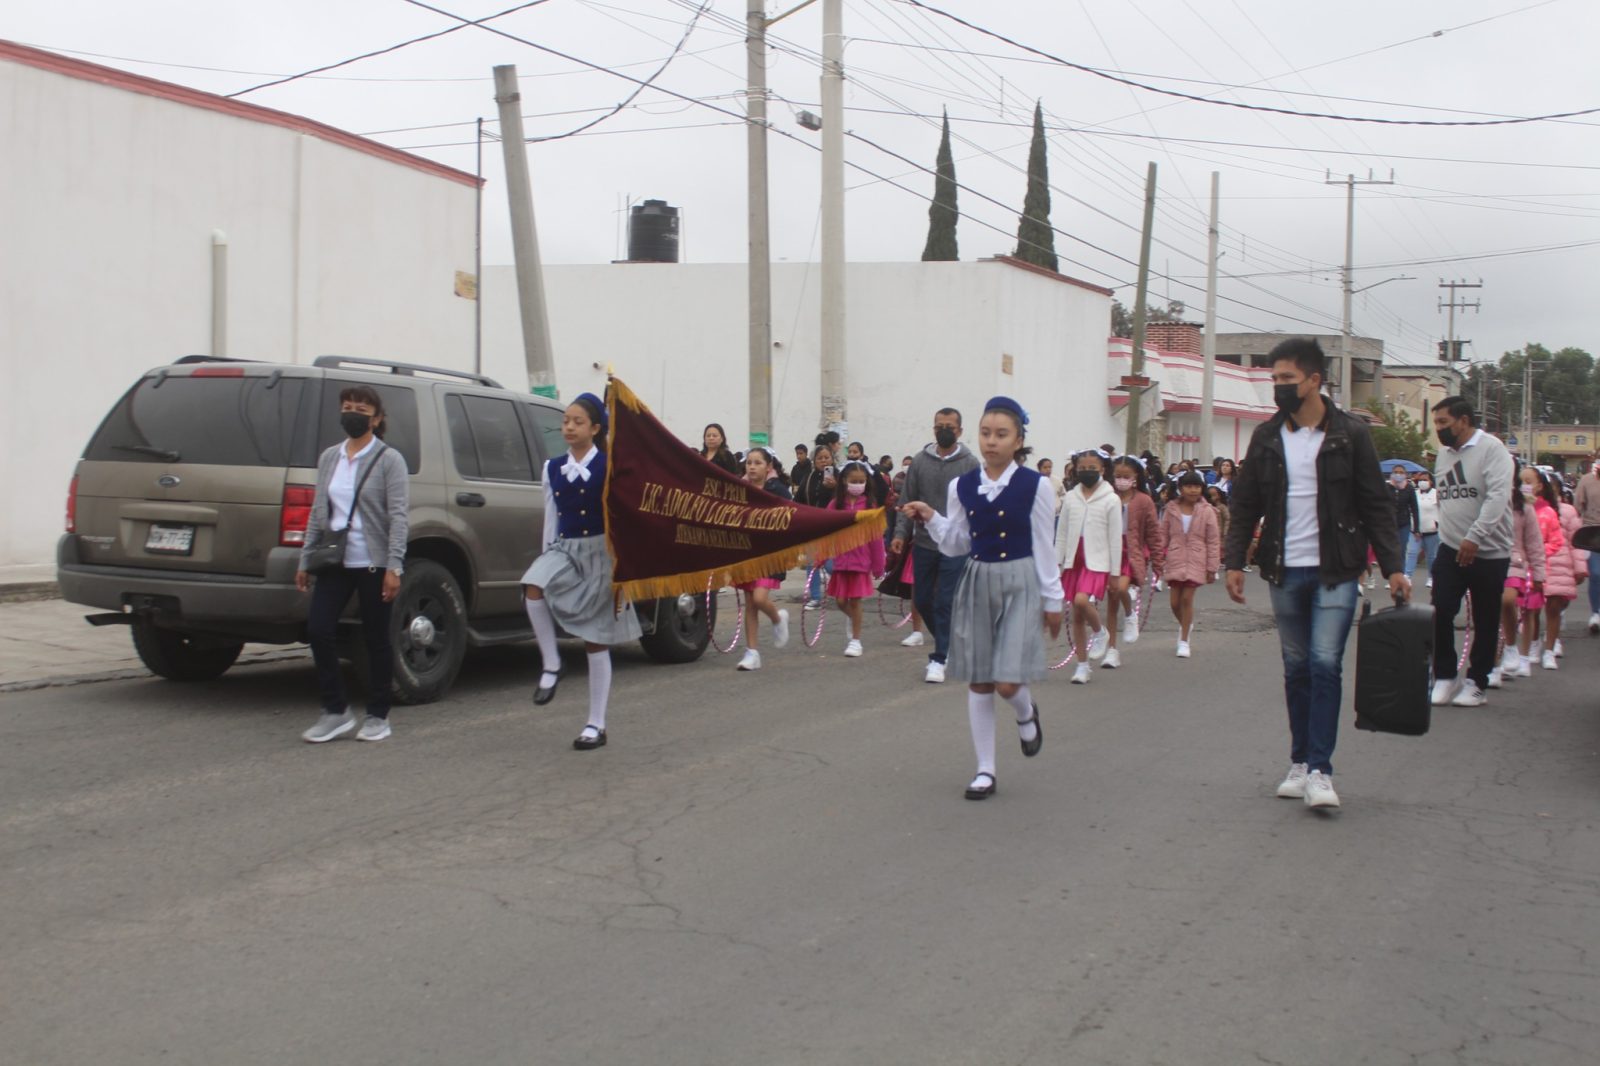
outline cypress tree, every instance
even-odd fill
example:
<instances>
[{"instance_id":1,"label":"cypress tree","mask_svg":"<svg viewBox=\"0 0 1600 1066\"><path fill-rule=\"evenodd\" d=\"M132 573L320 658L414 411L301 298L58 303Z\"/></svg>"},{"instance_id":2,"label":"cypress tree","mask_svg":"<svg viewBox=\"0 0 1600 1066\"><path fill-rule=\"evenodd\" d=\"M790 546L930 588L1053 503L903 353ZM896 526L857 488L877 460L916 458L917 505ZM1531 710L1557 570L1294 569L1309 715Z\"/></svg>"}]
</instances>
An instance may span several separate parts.
<instances>
[{"instance_id":1,"label":"cypress tree","mask_svg":"<svg viewBox=\"0 0 1600 1066\"><path fill-rule=\"evenodd\" d=\"M922 257L922 261L954 261L959 260L957 238L957 188L947 109L944 116L942 135L937 155L935 192L929 208L929 231Z\"/></svg>"},{"instance_id":2,"label":"cypress tree","mask_svg":"<svg viewBox=\"0 0 1600 1066\"><path fill-rule=\"evenodd\" d=\"M1054 271L1058 271L1058 260L1054 250L1053 231L1049 222L1050 200L1046 143L1042 114L1042 104L1036 104L1032 142L1029 155L1027 192L1019 225L1016 258Z\"/></svg>"}]
</instances>

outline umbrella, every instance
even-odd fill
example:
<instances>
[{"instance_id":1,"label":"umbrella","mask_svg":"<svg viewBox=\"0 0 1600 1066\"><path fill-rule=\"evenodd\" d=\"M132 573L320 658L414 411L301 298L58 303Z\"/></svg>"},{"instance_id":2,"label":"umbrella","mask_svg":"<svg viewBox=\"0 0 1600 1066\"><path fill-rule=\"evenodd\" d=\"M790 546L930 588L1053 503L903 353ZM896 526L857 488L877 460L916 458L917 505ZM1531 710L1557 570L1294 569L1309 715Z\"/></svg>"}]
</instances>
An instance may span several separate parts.
<instances>
[{"instance_id":1,"label":"umbrella","mask_svg":"<svg viewBox=\"0 0 1600 1066\"><path fill-rule=\"evenodd\" d=\"M1390 459L1381 461L1380 466L1385 473L1393 470L1394 466L1398 465L1404 468L1408 474L1414 475L1428 471L1426 467L1413 461L1402 459Z\"/></svg>"}]
</instances>

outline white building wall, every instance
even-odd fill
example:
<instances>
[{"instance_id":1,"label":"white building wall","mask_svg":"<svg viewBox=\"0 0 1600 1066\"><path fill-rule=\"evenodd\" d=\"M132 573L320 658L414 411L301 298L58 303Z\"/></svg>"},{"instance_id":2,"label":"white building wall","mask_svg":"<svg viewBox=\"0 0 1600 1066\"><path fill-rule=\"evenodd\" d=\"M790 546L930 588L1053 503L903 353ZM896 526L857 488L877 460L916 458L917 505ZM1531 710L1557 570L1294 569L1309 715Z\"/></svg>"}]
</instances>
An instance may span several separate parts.
<instances>
[{"instance_id":1,"label":"white building wall","mask_svg":"<svg viewBox=\"0 0 1600 1066\"><path fill-rule=\"evenodd\" d=\"M109 407L146 369L211 347L211 233L223 230L229 245L228 355L300 363L326 352L392 358L471 368L473 304L454 295L455 271L472 271L474 190L470 185L279 126L0 59L0 234L0 433L6 460L0 467L0 575L48 577L73 464Z\"/></svg>"}]
</instances>

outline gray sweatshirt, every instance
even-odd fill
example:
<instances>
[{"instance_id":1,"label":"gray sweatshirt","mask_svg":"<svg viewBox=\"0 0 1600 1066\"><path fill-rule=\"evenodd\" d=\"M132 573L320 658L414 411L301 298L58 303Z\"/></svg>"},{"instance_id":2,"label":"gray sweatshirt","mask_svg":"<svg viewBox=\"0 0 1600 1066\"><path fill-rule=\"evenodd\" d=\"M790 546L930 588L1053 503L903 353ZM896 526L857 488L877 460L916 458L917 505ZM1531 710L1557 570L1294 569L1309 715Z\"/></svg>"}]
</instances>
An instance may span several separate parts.
<instances>
[{"instance_id":1,"label":"gray sweatshirt","mask_svg":"<svg viewBox=\"0 0 1600 1066\"><path fill-rule=\"evenodd\" d=\"M958 441L950 456L940 456L936 445L931 443L914 456L905 480L901 503L920 502L929 504L939 514L945 514L950 482L963 474L978 467L979 463L975 455ZM934 551L939 550L925 527L900 514L895 529L895 536L903 540L914 534L913 544Z\"/></svg>"},{"instance_id":2,"label":"gray sweatshirt","mask_svg":"<svg viewBox=\"0 0 1600 1066\"><path fill-rule=\"evenodd\" d=\"M1463 447L1442 449L1436 461L1434 481L1438 504L1439 532L1441 543L1457 550L1464 539L1477 544L1479 556L1493 559L1510 558L1513 538L1513 522L1510 503L1515 464L1502 441L1478 429L1471 444Z\"/></svg>"},{"instance_id":3,"label":"gray sweatshirt","mask_svg":"<svg viewBox=\"0 0 1600 1066\"><path fill-rule=\"evenodd\" d=\"M403 569L408 536L409 516L409 477L406 462L397 449L386 447L373 452L356 470L357 480L375 463L379 464L367 479L356 502L370 558L388 570ZM317 483L301 558L302 568L327 531L329 510L328 492L334 470L345 444L341 442L325 450L319 458Z\"/></svg>"}]
</instances>

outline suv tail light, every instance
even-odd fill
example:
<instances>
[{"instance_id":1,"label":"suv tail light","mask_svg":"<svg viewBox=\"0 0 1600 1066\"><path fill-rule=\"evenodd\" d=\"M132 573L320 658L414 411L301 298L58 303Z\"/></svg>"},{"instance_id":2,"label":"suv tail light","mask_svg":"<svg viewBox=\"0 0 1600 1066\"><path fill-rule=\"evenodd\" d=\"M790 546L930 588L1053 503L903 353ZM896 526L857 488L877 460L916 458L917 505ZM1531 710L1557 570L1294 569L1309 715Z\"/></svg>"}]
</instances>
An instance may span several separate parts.
<instances>
[{"instance_id":1,"label":"suv tail light","mask_svg":"<svg viewBox=\"0 0 1600 1066\"><path fill-rule=\"evenodd\" d=\"M65 528L66 533L75 533L76 529L77 495L79 478L74 474L69 485L69 491L66 503Z\"/></svg>"},{"instance_id":2,"label":"suv tail light","mask_svg":"<svg viewBox=\"0 0 1600 1066\"><path fill-rule=\"evenodd\" d=\"M304 545L315 494L314 486L286 485L283 494L280 522L280 546L300 547Z\"/></svg>"}]
</instances>

